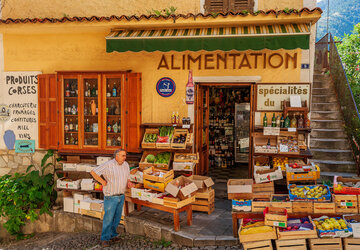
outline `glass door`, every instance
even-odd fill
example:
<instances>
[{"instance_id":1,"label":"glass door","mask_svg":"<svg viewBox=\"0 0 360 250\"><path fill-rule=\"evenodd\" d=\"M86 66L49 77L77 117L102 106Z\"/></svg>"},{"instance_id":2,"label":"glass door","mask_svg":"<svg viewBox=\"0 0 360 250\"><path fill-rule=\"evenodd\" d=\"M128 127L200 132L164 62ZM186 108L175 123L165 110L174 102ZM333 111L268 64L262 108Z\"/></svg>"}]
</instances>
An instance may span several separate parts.
<instances>
[{"instance_id":1,"label":"glass door","mask_svg":"<svg viewBox=\"0 0 360 250\"><path fill-rule=\"evenodd\" d=\"M67 76L63 76L62 81L63 108L63 135L62 137L64 148L78 148L79 142L78 113L79 115L79 91L78 78L76 75L72 76L71 74Z\"/></svg>"},{"instance_id":2,"label":"glass door","mask_svg":"<svg viewBox=\"0 0 360 250\"><path fill-rule=\"evenodd\" d=\"M120 74L115 74L111 75L104 75L104 85L103 87L104 95L106 95L105 102L106 111L105 116L106 125L104 129L105 131L105 139L104 143L106 148L123 148L123 130L124 126L122 118L122 115L124 111L124 103L122 97L124 90L124 86L125 80L124 75Z\"/></svg>"},{"instance_id":3,"label":"glass door","mask_svg":"<svg viewBox=\"0 0 360 250\"><path fill-rule=\"evenodd\" d=\"M100 133L99 127L101 126L100 121L100 115L99 117L101 103L100 94L100 84L99 75L95 74L91 75L83 75L82 80L82 93L83 97L82 110L83 118L82 129L83 133L82 144L84 148L91 148L95 147L98 148L100 144Z\"/></svg>"}]
</instances>

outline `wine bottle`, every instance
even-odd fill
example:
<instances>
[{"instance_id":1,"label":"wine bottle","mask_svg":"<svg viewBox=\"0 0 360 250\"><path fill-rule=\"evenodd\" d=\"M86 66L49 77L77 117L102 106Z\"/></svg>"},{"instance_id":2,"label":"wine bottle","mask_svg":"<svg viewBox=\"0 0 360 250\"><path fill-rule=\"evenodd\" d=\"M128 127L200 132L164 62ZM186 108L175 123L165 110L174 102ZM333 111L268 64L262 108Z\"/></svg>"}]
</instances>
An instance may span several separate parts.
<instances>
[{"instance_id":1,"label":"wine bottle","mask_svg":"<svg viewBox=\"0 0 360 250\"><path fill-rule=\"evenodd\" d=\"M78 129L78 120L76 120L75 125L75 130L77 133Z\"/></svg>"},{"instance_id":2,"label":"wine bottle","mask_svg":"<svg viewBox=\"0 0 360 250\"><path fill-rule=\"evenodd\" d=\"M70 119L69 128L67 128L71 131L73 131L74 127L73 126L72 119Z\"/></svg>"},{"instance_id":3,"label":"wine bottle","mask_svg":"<svg viewBox=\"0 0 360 250\"><path fill-rule=\"evenodd\" d=\"M70 134L70 138L69 142L70 144L74 144L74 138L72 133Z\"/></svg>"},{"instance_id":4,"label":"wine bottle","mask_svg":"<svg viewBox=\"0 0 360 250\"><path fill-rule=\"evenodd\" d=\"M69 143L69 139L68 135L66 135L65 142L66 145L70 144Z\"/></svg>"},{"instance_id":5,"label":"wine bottle","mask_svg":"<svg viewBox=\"0 0 360 250\"><path fill-rule=\"evenodd\" d=\"M86 119L85 132L89 132L90 130L89 121L90 120Z\"/></svg>"},{"instance_id":6,"label":"wine bottle","mask_svg":"<svg viewBox=\"0 0 360 250\"><path fill-rule=\"evenodd\" d=\"M263 119L263 127L267 127L267 117L266 112Z\"/></svg>"},{"instance_id":7,"label":"wine bottle","mask_svg":"<svg viewBox=\"0 0 360 250\"><path fill-rule=\"evenodd\" d=\"M295 115L294 113L293 117L290 122L290 127L292 128L296 128L297 126L297 120L295 116Z\"/></svg>"},{"instance_id":8,"label":"wine bottle","mask_svg":"<svg viewBox=\"0 0 360 250\"><path fill-rule=\"evenodd\" d=\"M114 84L112 91L112 96L115 97L117 96L117 91L115 83Z\"/></svg>"},{"instance_id":9,"label":"wine bottle","mask_svg":"<svg viewBox=\"0 0 360 250\"><path fill-rule=\"evenodd\" d=\"M289 128L290 126L290 119L288 115L287 115L284 122L284 126L285 128Z\"/></svg>"},{"instance_id":10,"label":"wine bottle","mask_svg":"<svg viewBox=\"0 0 360 250\"><path fill-rule=\"evenodd\" d=\"M193 83L192 72L192 70L189 71L188 82L186 86L186 104L194 104L194 93L195 93L194 89L195 87Z\"/></svg>"},{"instance_id":11,"label":"wine bottle","mask_svg":"<svg viewBox=\"0 0 360 250\"><path fill-rule=\"evenodd\" d=\"M282 113L280 120L280 128L284 128L285 127L284 124L284 118Z\"/></svg>"},{"instance_id":12,"label":"wine bottle","mask_svg":"<svg viewBox=\"0 0 360 250\"><path fill-rule=\"evenodd\" d=\"M85 92L84 90L85 97L88 97L88 82L86 82L85 85Z\"/></svg>"},{"instance_id":13,"label":"wine bottle","mask_svg":"<svg viewBox=\"0 0 360 250\"><path fill-rule=\"evenodd\" d=\"M303 128L304 126L304 121L303 116L304 115L300 114L300 119L299 117L297 127L299 128Z\"/></svg>"},{"instance_id":14,"label":"wine bottle","mask_svg":"<svg viewBox=\"0 0 360 250\"><path fill-rule=\"evenodd\" d=\"M276 127L276 120L275 113L273 113L272 122L271 127Z\"/></svg>"},{"instance_id":15,"label":"wine bottle","mask_svg":"<svg viewBox=\"0 0 360 250\"><path fill-rule=\"evenodd\" d=\"M69 83L66 83L66 87L65 94L66 97L70 97L70 90Z\"/></svg>"},{"instance_id":16,"label":"wine bottle","mask_svg":"<svg viewBox=\"0 0 360 250\"><path fill-rule=\"evenodd\" d=\"M96 87L94 83L92 90L91 91L91 95L92 97L96 97Z\"/></svg>"},{"instance_id":17,"label":"wine bottle","mask_svg":"<svg viewBox=\"0 0 360 250\"><path fill-rule=\"evenodd\" d=\"M107 88L107 92L106 96L109 97L111 97L111 93L110 84L108 84Z\"/></svg>"},{"instance_id":18,"label":"wine bottle","mask_svg":"<svg viewBox=\"0 0 360 250\"><path fill-rule=\"evenodd\" d=\"M67 100L65 100L64 109L64 114L67 115L68 113L68 105Z\"/></svg>"},{"instance_id":19,"label":"wine bottle","mask_svg":"<svg viewBox=\"0 0 360 250\"><path fill-rule=\"evenodd\" d=\"M69 125L67 119L67 117L65 121L64 128L65 132L68 132L69 130Z\"/></svg>"}]
</instances>

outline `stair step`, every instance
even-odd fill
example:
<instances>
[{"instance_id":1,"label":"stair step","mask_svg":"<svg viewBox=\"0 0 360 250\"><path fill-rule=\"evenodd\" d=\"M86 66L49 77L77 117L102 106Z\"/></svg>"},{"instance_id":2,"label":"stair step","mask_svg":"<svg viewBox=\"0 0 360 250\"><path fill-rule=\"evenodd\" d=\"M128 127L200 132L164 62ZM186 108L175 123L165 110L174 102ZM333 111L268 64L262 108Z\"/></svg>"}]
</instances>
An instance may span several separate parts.
<instances>
[{"instance_id":1,"label":"stair step","mask_svg":"<svg viewBox=\"0 0 360 250\"><path fill-rule=\"evenodd\" d=\"M348 149L328 149L312 148L311 150L312 156L313 154L314 159L333 160L348 161L352 161L352 151Z\"/></svg>"},{"instance_id":2,"label":"stair step","mask_svg":"<svg viewBox=\"0 0 360 250\"><path fill-rule=\"evenodd\" d=\"M332 87L332 83L328 81L320 80L322 81L314 81L313 84L313 88L330 88Z\"/></svg>"},{"instance_id":3,"label":"stair step","mask_svg":"<svg viewBox=\"0 0 360 250\"><path fill-rule=\"evenodd\" d=\"M352 173L356 173L357 171L355 162L351 161L345 161L327 160L311 159L311 163L312 162L316 164L320 167L321 173L326 172L339 172Z\"/></svg>"},{"instance_id":4,"label":"stair step","mask_svg":"<svg viewBox=\"0 0 360 250\"><path fill-rule=\"evenodd\" d=\"M311 138L310 143L310 148L312 149L316 148L323 149L339 149L346 150L350 149L350 145L349 144L348 139L338 138L334 139L322 138Z\"/></svg>"},{"instance_id":5,"label":"stair step","mask_svg":"<svg viewBox=\"0 0 360 250\"><path fill-rule=\"evenodd\" d=\"M356 177L358 175L355 173L349 173L333 172L321 172L321 174L320 172L321 176L332 176L332 177L336 176L340 176L348 178Z\"/></svg>"},{"instance_id":6,"label":"stair step","mask_svg":"<svg viewBox=\"0 0 360 250\"><path fill-rule=\"evenodd\" d=\"M319 74L315 73L314 75L313 73L313 81L320 81L324 79L325 79L325 75L320 73Z\"/></svg>"},{"instance_id":7,"label":"stair step","mask_svg":"<svg viewBox=\"0 0 360 250\"><path fill-rule=\"evenodd\" d=\"M311 119L320 120L322 119L327 120L342 120L342 113L339 111L324 111L318 110L316 111L312 110L311 113Z\"/></svg>"},{"instance_id":8,"label":"stair step","mask_svg":"<svg viewBox=\"0 0 360 250\"><path fill-rule=\"evenodd\" d=\"M331 88L312 88L312 94L314 95L329 94L335 94L335 89Z\"/></svg>"},{"instance_id":9,"label":"stair step","mask_svg":"<svg viewBox=\"0 0 360 250\"><path fill-rule=\"evenodd\" d=\"M344 121L342 120L311 120L311 128L315 129L319 128L326 129L340 129L344 127Z\"/></svg>"},{"instance_id":10,"label":"stair step","mask_svg":"<svg viewBox=\"0 0 360 250\"><path fill-rule=\"evenodd\" d=\"M340 111L340 108L338 104L336 103L312 103L312 108L313 110L324 111Z\"/></svg>"},{"instance_id":11,"label":"stair step","mask_svg":"<svg viewBox=\"0 0 360 250\"><path fill-rule=\"evenodd\" d=\"M312 139L315 138L347 138L347 136L344 129L339 128L335 129L328 129L320 128L318 129L312 129L310 135Z\"/></svg>"},{"instance_id":12,"label":"stair step","mask_svg":"<svg viewBox=\"0 0 360 250\"><path fill-rule=\"evenodd\" d=\"M337 96L334 94L330 94L328 95L325 94L321 95L312 95L312 102L317 103L330 103L337 102Z\"/></svg>"}]
</instances>

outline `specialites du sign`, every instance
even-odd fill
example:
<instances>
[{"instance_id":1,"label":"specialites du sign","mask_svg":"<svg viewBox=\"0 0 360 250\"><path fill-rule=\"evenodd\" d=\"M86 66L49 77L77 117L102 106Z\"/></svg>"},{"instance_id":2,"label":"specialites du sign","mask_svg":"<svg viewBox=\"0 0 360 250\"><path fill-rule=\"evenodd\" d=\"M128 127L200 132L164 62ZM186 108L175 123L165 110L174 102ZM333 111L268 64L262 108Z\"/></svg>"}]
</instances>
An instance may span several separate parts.
<instances>
[{"instance_id":1,"label":"specialites du sign","mask_svg":"<svg viewBox=\"0 0 360 250\"><path fill-rule=\"evenodd\" d=\"M309 105L310 89L310 84L257 84L257 111L280 111L283 109L282 104L283 101L289 101L291 96L300 96L301 101L306 101Z\"/></svg>"}]
</instances>

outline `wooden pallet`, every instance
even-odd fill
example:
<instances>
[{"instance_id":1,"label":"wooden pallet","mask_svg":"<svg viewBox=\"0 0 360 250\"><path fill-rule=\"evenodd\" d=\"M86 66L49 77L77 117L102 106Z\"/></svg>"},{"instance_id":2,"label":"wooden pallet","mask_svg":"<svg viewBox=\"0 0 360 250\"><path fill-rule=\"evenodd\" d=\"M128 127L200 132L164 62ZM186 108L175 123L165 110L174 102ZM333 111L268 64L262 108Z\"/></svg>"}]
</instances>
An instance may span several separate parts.
<instances>
[{"instance_id":1,"label":"wooden pallet","mask_svg":"<svg viewBox=\"0 0 360 250\"><path fill-rule=\"evenodd\" d=\"M271 240L266 240L264 241L259 241L244 243L242 243L243 245L244 250L256 250L254 249L259 250L273 250L273 249L272 245Z\"/></svg>"},{"instance_id":2,"label":"wooden pallet","mask_svg":"<svg viewBox=\"0 0 360 250\"><path fill-rule=\"evenodd\" d=\"M342 250L342 243L341 238L324 238L322 239L311 239L309 240L310 250Z\"/></svg>"},{"instance_id":3,"label":"wooden pallet","mask_svg":"<svg viewBox=\"0 0 360 250\"><path fill-rule=\"evenodd\" d=\"M307 250L307 246L306 241L305 239L294 239L290 240L276 240L276 249L279 250Z\"/></svg>"},{"instance_id":4,"label":"wooden pallet","mask_svg":"<svg viewBox=\"0 0 360 250\"><path fill-rule=\"evenodd\" d=\"M360 248L360 238L343 238L343 242L344 250L359 250Z\"/></svg>"}]
</instances>

